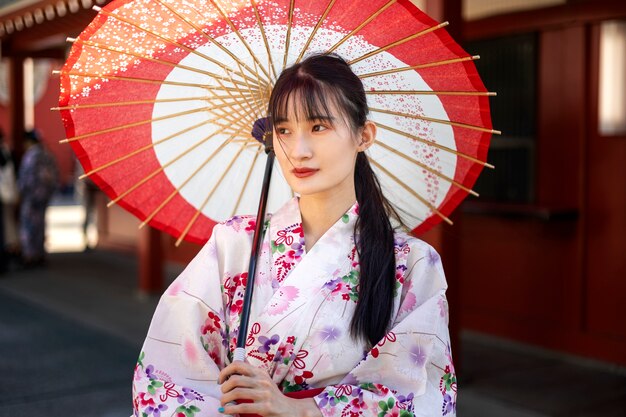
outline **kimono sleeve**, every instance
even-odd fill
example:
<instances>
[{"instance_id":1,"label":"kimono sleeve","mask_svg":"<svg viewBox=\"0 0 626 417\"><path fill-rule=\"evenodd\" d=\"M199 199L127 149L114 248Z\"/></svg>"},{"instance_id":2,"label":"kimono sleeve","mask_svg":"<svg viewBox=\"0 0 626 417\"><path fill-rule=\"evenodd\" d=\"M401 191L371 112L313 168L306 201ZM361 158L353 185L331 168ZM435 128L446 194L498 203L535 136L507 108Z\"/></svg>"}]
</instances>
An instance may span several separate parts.
<instances>
[{"instance_id":1,"label":"kimono sleeve","mask_svg":"<svg viewBox=\"0 0 626 417\"><path fill-rule=\"evenodd\" d=\"M159 301L134 372L133 385L133 410L136 417L181 415L199 417L218 416L219 401L215 398L220 396L216 378L227 360L226 352L227 328L224 318L223 301L220 278L223 272L218 253L218 238L221 226L217 225L209 241L176 280L168 288Z\"/></svg>"},{"instance_id":2,"label":"kimono sleeve","mask_svg":"<svg viewBox=\"0 0 626 417\"><path fill-rule=\"evenodd\" d=\"M345 377L341 384L328 387L314 399L324 417L333 417L357 415L377 417L392 416L406 417L415 416L456 416L456 378L451 356L448 327L448 315L445 291L447 287L439 256L430 246L412 237L408 246L411 252L408 256L396 316L391 329L386 336L365 355L363 360Z\"/></svg>"}]
</instances>

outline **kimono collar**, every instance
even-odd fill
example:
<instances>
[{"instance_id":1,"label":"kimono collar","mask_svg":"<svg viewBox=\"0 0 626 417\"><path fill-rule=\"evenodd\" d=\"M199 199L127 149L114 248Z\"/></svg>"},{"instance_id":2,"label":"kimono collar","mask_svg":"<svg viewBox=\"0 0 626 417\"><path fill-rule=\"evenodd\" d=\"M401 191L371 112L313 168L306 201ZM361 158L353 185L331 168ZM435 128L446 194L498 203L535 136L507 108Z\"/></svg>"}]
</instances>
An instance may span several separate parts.
<instances>
[{"instance_id":1,"label":"kimono collar","mask_svg":"<svg viewBox=\"0 0 626 417\"><path fill-rule=\"evenodd\" d=\"M270 234L270 243L273 248L290 248L295 251L297 255L301 256L306 252L299 201L298 197L294 197L271 216L269 232ZM352 235L354 229L354 225L358 216L358 201L348 209L348 210L319 240L320 243L330 243L322 240L333 240L338 236Z\"/></svg>"}]
</instances>

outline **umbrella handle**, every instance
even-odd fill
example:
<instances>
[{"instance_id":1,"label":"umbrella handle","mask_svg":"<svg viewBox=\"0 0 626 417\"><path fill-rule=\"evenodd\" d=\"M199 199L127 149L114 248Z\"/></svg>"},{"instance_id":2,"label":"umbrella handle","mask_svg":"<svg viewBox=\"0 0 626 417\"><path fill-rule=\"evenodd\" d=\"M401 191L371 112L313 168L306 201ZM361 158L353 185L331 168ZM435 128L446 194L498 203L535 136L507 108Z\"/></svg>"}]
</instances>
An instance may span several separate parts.
<instances>
[{"instance_id":1,"label":"umbrella handle","mask_svg":"<svg viewBox=\"0 0 626 417\"><path fill-rule=\"evenodd\" d=\"M241 362L245 361L245 359L246 353L245 348L240 348L238 347L234 350L233 355L233 362L236 361L241 361Z\"/></svg>"},{"instance_id":2,"label":"umbrella handle","mask_svg":"<svg viewBox=\"0 0 626 417\"><path fill-rule=\"evenodd\" d=\"M245 344L247 339L249 318L250 314L256 269L257 258L262 241L263 230L265 214L274 159L275 154L270 147L268 152L257 216L248 271L247 283L244 296L236 347L243 349L245 360Z\"/></svg>"}]
</instances>

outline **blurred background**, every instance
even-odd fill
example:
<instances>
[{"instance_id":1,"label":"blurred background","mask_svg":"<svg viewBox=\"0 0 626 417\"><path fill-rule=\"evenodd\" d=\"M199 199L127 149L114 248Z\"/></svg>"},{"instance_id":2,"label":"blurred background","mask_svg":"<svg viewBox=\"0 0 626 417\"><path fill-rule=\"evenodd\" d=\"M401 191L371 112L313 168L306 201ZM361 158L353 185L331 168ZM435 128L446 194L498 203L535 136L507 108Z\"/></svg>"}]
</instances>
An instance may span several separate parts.
<instances>
[{"instance_id":1,"label":"blurred background","mask_svg":"<svg viewBox=\"0 0 626 417\"><path fill-rule=\"evenodd\" d=\"M499 94L491 100L493 125L504 133L493 138L488 160L497 168L484 171L475 188L482 197L468 200L453 214L454 226L440 226L423 237L441 252L448 279L453 348L459 381L459 416L626 416L626 0L416 0L412 1L437 20L451 22L447 29L472 55L481 55L476 64L488 90ZM76 37L95 15L91 5L105 5L108 1L74 0L0 0L0 124L6 153L16 173L25 152L23 133L35 128L58 169L57 191L46 214L46 262L21 263L10 231L19 210L14 202L3 200L4 235L0 289L0 416L128 416L131 411L130 387L133 368L159 294L200 248L187 242L175 248L173 238L150 228L137 229L140 222L117 206L106 208L107 197L88 182L76 180L81 172L69 146L57 143L66 136L58 113L49 110L58 104L59 83L50 71L60 69L70 48L65 37Z\"/></svg>"}]
</instances>

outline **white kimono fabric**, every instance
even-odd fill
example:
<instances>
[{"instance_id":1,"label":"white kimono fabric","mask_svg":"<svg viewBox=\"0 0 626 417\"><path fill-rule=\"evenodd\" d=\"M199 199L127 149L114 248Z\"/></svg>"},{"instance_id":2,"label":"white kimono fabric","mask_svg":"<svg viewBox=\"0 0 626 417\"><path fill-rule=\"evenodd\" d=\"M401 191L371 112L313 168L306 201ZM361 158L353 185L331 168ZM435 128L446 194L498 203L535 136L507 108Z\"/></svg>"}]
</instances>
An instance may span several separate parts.
<instances>
[{"instance_id":1,"label":"white kimono fabric","mask_svg":"<svg viewBox=\"0 0 626 417\"><path fill-rule=\"evenodd\" d=\"M324 416L453 416L456 411L456 379L450 353L445 279L439 256L429 245L404 233L395 235L396 287L392 324L387 336L372 348L350 338L349 327L358 295L359 266L352 233L359 210L356 204L323 235L310 251L306 252L298 202L295 197L272 216L267 227L258 264L247 345L247 362L266 371L284 392L326 387L314 398ZM218 372L230 363L236 342L255 221L254 217L236 216L214 228L212 237L195 258L165 292L156 310L135 371L133 387L134 416L219 417L219 401L214 398Z\"/></svg>"}]
</instances>

